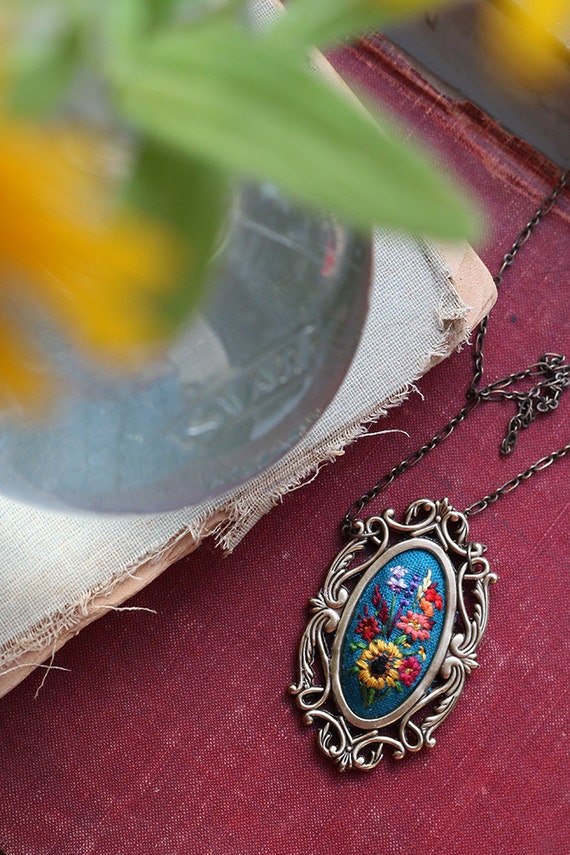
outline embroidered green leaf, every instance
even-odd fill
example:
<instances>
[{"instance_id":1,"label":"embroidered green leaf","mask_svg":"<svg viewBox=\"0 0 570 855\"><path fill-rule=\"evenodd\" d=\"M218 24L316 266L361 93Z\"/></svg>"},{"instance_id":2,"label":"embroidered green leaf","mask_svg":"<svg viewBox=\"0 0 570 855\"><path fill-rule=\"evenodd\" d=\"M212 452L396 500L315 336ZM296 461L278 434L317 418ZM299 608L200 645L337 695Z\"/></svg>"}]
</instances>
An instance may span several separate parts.
<instances>
[{"instance_id":1,"label":"embroidered green leaf","mask_svg":"<svg viewBox=\"0 0 570 855\"><path fill-rule=\"evenodd\" d=\"M368 705L372 705L374 703L376 695L376 690L372 688L368 689Z\"/></svg>"},{"instance_id":2,"label":"embroidered green leaf","mask_svg":"<svg viewBox=\"0 0 570 855\"><path fill-rule=\"evenodd\" d=\"M394 642L396 645L400 645L404 643L405 642L407 638L406 634L402 634L396 638Z\"/></svg>"},{"instance_id":3,"label":"embroidered green leaf","mask_svg":"<svg viewBox=\"0 0 570 855\"><path fill-rule=\"evenodd\" d=\"M396 598L394 593L392 596L389 612L387 623L387 626L390 626L392 624L392 620L394 613L395 610Z\"/></svg>"},{"instance_id":4,"label":"embroidered green leaf","mask_svg":"<svg viewBox=\"0 0 570 855\"><path fill-rule=\"evenodd\" d=\"M383 133L364 111L310 73L298 59L235 25L216 23L185 31L168 33L143 46L128 60L117 64L112 71L120 107L137 128L153 138L181 149L225 170L275 182L292 197L313 207L333 211L356 227L368 230L376 221L413 232L422 231L452 238L474 233L474 219L464 203L423 159L406 145L401 135Z\"/></svg>"},{"instance_id":5,"label":"embroidered green leaf","mask_svg":"<svg viewBox=\"0 0 570 855\"><path fill-rule=\"evenodd\" d=\"M394 686L395 690L401 693L403 692L403 689L401 684L399 681L395 681Z\"/></svg>"}]
</instances>

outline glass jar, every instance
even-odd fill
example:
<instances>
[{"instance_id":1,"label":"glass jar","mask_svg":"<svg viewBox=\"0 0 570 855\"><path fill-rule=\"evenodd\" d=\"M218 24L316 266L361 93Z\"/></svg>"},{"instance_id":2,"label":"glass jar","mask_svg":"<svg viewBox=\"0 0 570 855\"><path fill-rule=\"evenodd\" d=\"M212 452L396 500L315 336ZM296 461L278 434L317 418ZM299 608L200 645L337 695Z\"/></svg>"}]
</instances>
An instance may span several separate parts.
<instances>
[{"instance_id":1,"label":"glass jar","mask_svg":"<svg viewBox=\"0 0 570 855\"><path fill-rule=\"evenodd\" d=\"M278 459L311 427L335 394L350 364L365 319L370 281L371 239L356 237L330 216L313 216L292 205L269 184L243 186L235 194L231 218L220 250L212 265L212 280L206 305L188 323L161 359L135 376L119 378L97 370L74 353L50 331L39 332L64 378L63 393L45 419L29 425L0 420L0 492L44 507L118 513L167 511L217 496L255 476Z\"/></svg>"}]
</instances>

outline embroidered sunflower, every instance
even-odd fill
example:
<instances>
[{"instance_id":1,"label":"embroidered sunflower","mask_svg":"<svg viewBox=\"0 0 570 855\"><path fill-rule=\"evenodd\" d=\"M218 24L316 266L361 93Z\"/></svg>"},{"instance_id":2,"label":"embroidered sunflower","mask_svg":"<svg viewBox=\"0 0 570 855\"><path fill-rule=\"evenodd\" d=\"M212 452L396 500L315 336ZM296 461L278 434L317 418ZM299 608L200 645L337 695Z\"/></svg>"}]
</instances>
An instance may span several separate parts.
<instances>
[{"instance_id":1,"label":"embroidered sunflower","mask_svg":"<svg viewBox=\"0 0 570 855\"><path fill-rule=\"evenodd\" d=\"M399 678L399 667L402 659L402 655L399 649L395 644L379 639L370 643L367 649L363 651L356 663L358 670L358 678L367 688L381 690L387 686L393 688Z\"/></svg>"}]
</instances>

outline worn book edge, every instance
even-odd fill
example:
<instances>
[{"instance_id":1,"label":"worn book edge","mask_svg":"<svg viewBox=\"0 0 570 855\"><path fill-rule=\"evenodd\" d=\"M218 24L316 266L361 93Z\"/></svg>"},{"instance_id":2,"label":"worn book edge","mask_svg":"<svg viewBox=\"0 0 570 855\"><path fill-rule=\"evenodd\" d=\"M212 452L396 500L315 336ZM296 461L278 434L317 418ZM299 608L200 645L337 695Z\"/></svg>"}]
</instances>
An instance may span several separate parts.
<instances>
[{"instance_id":1,"label":"worn book edge","mask_svg":"<svg viewBox=\"0 0 570 855\"><path fill-rule=\"evenodd\" d=\"M339 427L331 437L326 449L308 447L294 477L276 486L273 492L257 497L257 505L254 515L249 502L247 525L236 528L234 524L244 516L244 506L239 492L225 500L221 506L193 520L158 548L144 555L128 566L112 569L103 581L85 590L79 599L45 615L42 619L3 647L0 653L0 697L6 694L38 667L51 668L47 660L52 661L57 650L89 624L109 611L114 610L155 579L168 567L197 548L205 537L213 535L221 548L231 551L247 530L289 492L317 473L323 464L335 460L344 453L345 447L367 431L369 426L406 399L416 379L468 340L470 333L491 308L496 297L496 290L489 273L473 249L466 244L449 246L439 243L438 250L451 273L451 283L460 298L463 308L457 317L440 318L444 331L441 347L429 354L424 369L393 395L371 408L367 414Z\"/></svg>"}]
</instances>

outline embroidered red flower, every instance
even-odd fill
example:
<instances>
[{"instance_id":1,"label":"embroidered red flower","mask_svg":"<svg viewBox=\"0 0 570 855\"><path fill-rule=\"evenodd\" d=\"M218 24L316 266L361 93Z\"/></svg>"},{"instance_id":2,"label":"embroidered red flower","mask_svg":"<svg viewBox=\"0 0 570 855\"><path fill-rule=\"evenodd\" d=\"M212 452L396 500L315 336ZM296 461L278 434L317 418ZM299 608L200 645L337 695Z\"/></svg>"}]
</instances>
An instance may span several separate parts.
<instances>
[{"instance_id":1,"label":"embroidered red flower","mask_svg":"<svg viewBox=\"0 0 570 855\"><path fill-rule=\"evenodd\" d=\"M437 609L441 611L443 603L442 597L437 591L437 583L432 583L429 587L425 593L424 597L427 601L432 603Z\"/></svg>"},{"instance_id":2,"label":"embroidered red flower","mask_svg":"<svg viewBox=\"0 0 570 855\"><path fill-rule=\"evenodd\" d=\"M368 641L372 641L376 636L380 634L380 626L376 618L372 616L369 616L361 619L356 627L356 633L362 636L363 640Z\"/></svg>"},{"instance_id":3,"label":"embroidered red flower","mask_svg":"<svg viewBox=\"0 0 570 855\"><path fill-rule=\"evenodd\" d=\"M416 612L408 611L406 616L401 618L396 625L400 629L412 638L413 641L419 640L423 641L429 639L431 630L433 626L433 621L429 619L426 615Z\"/></svg>"},{"instance_id":4,"label":"embroidered red flower","mask_svg":"<svg viewBox=\"0 0 570 855\"><path fill-rule=\"evenodd\" d=\"M386 624L388 620L389 616L389 612L387 604L385 600L382 600L380 607L378 610L378 618L382 624Z\"/></svg>"},{"instance_id":5,"label":"embroidered red flower","mask_svg":"<svg viewBox=\"0 0 570 855\"><path fill-rule=\"evenodd\" d=\"M386 600L382 596L380 592L380 586L376 584L372 598L372 603L377 609L377 616L381 624L386 624L387 620L388 622L389 612Z\"/></svg>"},{"instance_id":6,"label":"embroidered red flower","mask_svg":"<svg viewBox=\"0 0 570 855\"><path fill-rule=\"evenodd\" d=\"M398 671L400 680L407 686L410 687L421 672L421 666L417 658L413 656L409 656L401 661Z\"/></svg>"},{"instance_id":7,"label":"embroidered red flower","mask_svg":"<svg viewBox=\"0 0 570 855\"><path fill-rule=\"evenodd\" d=\"M374 640L380 633L381 629L376 617L369 615L368 606L364 606L364 615L359 615L359 621L354 632L362 636L363 640L368 641Z\"/></svg>"}]
</instances>

